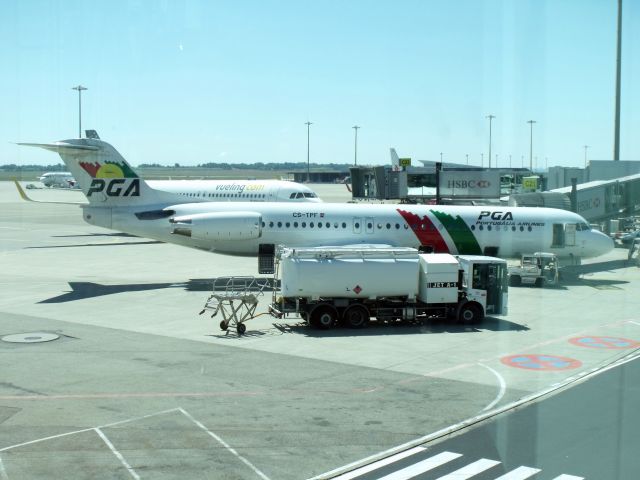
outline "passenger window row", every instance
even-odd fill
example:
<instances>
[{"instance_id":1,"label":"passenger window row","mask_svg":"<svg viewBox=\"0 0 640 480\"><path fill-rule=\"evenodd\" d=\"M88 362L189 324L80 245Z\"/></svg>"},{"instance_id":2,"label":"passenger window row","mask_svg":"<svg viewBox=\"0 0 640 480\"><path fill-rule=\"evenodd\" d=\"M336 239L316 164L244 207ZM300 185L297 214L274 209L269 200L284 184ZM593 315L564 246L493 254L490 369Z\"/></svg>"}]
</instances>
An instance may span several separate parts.
<instances>
[{"instance_id":1,"label":"passenger window row","mask_svg":"<svg viewBox=\"0 0 640 480\"><path fill-rule=\"evenodd\" d=\"M224 198L265 198L267 194L261 194L227 193L211 193L207 194L203 193L183 193L182 194L189 197L193 197Z\"/></svg>"}]
</instances>

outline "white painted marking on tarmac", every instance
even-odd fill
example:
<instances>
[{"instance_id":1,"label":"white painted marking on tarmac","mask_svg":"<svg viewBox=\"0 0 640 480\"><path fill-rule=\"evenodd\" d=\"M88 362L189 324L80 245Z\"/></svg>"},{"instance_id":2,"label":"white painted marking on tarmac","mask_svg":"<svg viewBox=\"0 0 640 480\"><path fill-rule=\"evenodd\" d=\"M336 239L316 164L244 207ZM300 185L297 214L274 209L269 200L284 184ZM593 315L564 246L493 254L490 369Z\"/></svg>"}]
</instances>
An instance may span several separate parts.
<instances>
[{"instance_id":1,"label":"white painted marking on tarmac","mask_svg":"<svg viewBox=\"0 0 640 480\"><path fill-rule=\"evenodd\" d=\"M489 370L495 375L498 380L499 386L499 391L497 395L494 400L482 409L483 412L491 409L502 399L505 394L506 390L506 383L504 379L499 372L488 366L481 363L478 364Z\"/></svg>"},{"instance_id":2,"label":"white painted marking on tarmac","mask_svg":"<svg viewBox=\"0 0 640 480\"><path fill-rule=\"evenodd\" d=\"M498 461L486 459L481 459L476 461L457 470L439 478L436 480L465 480L475 475L483 472L501 463Z\"/></svg>"},{"instance_id":3,"label":"white painted marking on tarmac","mask_svg":"<svg viewBox=\"0 0 640 480\"><path fill-rule=\"evenodd\" d=\"M19 447L33 444L53 439L55 439L74 434L81 433L93 430L93 428L87 428L68 432L41 438L1 448L0 452L6 451L15 448Z\"/></svg>"},{"instance_id":4,"label":"white painted marking on tarmac","mask_svg":"<svg viewBox=\"0 0 640 480\"><path fill-rule=\"evenodd\" d=\"M344 474L334 478L334 480L350 480L398 461L408 457L417 453L423 452L427 449L423 447L416 447L386 458Z\"/></svg>"},{"instance_id":5,"label":"white painted marking on tarmac","mask_svg":"<svg viewBox=\"0 0 640 480\"><path fill-rule=\"evenodd\" d=\"M118 451L112 443L106 436L99 428L92 429L97 433L104 442L112 452L118 459L127 470L132 477L136 480L140 480L140 477L126 460L122 454Z\"/></svg>"},{"instance_id":6,"label":"white painted marking on tarmac","mask_svg":"<svg viewBox=\"0 0 640 480\"><path fill-rule=\"evenodd\" d=\"M635 321L629 320L631 321L626 322L629 323L630 323L640 326L640 323Z\"/></svg>"},{"instance_id":7,"label":"white painted marking on tarmac","mask_svg":"<svg viewBox=\"0 0 640 480\"><path fill-rule=\"evenodd\" d=\"M93 430L96 428L105 428L117 425L131 422L139 420L181 410L178 408L175 408L166 410L138 417L134 417L126 420L115 422L97 427L93 427L67 432L60 434L45 437L1 448L0 447L0 452L45 441L59 438L79 433L87 432Z\"/></svg>"},{"instance_id":8,"label":"white painted marking on tarmac","mask_svg":"<svg viewBox=\"0 0 640 480\"><path fill-rule=\"evenodd\" d=\"M392 473L381 478L378 480L408 480L425 472L432 470L453 460L462 456L461 454L450 452L443 452L439 454Z\"/></svg>"},{"instance_id":9,"label":"white painted marking on tarmac","mask_svg":"<svg viewBox=\"0 0 640 480\"><path fill-rule=\"evenodd\" d=\"M2 458L0 458L0 479L3 480L9 480L6 470L3 463Z\"/></svg>"},{"instance_id":10,"label":"white painted marking on tarmac","mask_svg":"<svg viewBox=\"0 0 640 480\"><path fill-rule=\"evenodd\" d=\"M495 479L496 480L525 480L530 477L541 471L541 469L533 468L531 467L521 466Z\"/></svg>"},{"instance_id":11,"label":"white painted marking on tarmac","mask_svg":"<svg viewBox=\"0 0 640 480\"><path fill-rule=\"evenodd\" d=\"M563 474L551 480L584 480L584 477L569 475Z\"/></svg>"},{"instance_id":12,"label":"white painted marking on tarmac","mask_svg":"<svg viewBox=\"0 0 640 480\"><path fill-rule=\"evenodd\" d=\"M229 445L220 437L214 433L210 431L207 427L197 420L192 416L185 410L182 408L177 409L190 420L209 435L213 438L224 447L238 459L246 465L258 475L261 479L266 480L271 480L267 476L244 457Z\"/></svg>"}]
</instances>

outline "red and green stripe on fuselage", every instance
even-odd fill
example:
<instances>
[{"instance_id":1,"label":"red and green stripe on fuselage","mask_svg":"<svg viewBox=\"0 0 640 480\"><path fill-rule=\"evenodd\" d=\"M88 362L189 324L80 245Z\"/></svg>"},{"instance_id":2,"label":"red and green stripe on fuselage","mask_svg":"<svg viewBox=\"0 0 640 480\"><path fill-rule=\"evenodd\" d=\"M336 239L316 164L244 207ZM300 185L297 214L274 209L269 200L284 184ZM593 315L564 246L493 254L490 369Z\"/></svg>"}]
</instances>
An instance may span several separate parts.
<instances>
[{"instance_id":1,"label":"red and green stripe on fuselage","mask_svg":"<svg viewBox=\"0 0 640 480\"><path fill-rule=\"evenodd\" d=\"M423 246L429 246L433 249L434 253L452 253L474 255L478 255L482 254L482 250L475 236L463 219L458 215L454 216L446 213L431 209L430 212L446 231L453 242L457 251L453 253L442 234L441 230L428 215L420 216L416 214L402 209L397 210L407 223Z\"/></svg>"}]
</instances>

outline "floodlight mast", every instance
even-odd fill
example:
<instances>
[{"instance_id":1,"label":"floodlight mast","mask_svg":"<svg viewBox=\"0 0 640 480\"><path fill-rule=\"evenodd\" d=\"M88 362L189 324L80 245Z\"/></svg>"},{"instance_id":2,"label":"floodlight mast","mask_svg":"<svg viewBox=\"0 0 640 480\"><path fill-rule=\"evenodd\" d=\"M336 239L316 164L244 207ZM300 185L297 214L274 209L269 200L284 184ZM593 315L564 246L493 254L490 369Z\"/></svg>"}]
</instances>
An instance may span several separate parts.
<instances>
[{"instance_id":1,"label":"floodlight mast","mask_svg":"<svg viewBox=\"0 0 640 480\"><path fill-rule=\"evenodd\" d=\"M72 87L73 90L77 90L78 92L78 101L79 119L79 123L78 138L82 138L81 115L81 93L83 90L87 90L89 89L81 85L77 85L76 87Z\"/></svg>"}]
</instances>

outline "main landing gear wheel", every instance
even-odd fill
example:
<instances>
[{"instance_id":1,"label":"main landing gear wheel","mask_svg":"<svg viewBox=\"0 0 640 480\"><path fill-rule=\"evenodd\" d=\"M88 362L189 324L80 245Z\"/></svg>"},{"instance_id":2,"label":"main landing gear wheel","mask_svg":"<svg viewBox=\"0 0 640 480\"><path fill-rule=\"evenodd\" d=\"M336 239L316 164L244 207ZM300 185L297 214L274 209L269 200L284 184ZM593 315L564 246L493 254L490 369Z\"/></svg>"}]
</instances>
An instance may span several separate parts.
<instances>
[{"instance_id":1,"label":"main landing gear wheel","mask_svg":"<svg viewBox=\"0 0 640 480\"><path fill-rule=\"evenodd\" d=\"M335 324L337 319L337 314L336 309L328 305L319 305L311 312L310 317L310 323L312 327L325 330L332 328Z\"/></svg>"},{"instance_id":2,"label":"main landing gear wheel","mask_svg":"<svg viewBox=\"0 0 640 480\"><path fill-rule=\"evenodd\" d=\"M246 326L243 324L245 323L238 323L236 328L237 330L238 335L243 335L246 331Z\"/></svg>"},{"instance_id":3,"label":"main landing gear wheel","mask_svg":"<svg viewBox=\"0 0 640 480\"><path fill-rule=\"evenodd\" d=\"M221 329L221 330L226 331L228 329L228 325L224 320L222 321L221 321L219 325Z\"/></svg>"},{"instance_id":4,"label":"main landing gear wheel","mask_svg":"<svg viewBox=\"0 0 640 480\"><path fill-rule=\"evenodd\" d=\"M345 325L350 328L362 328L366 326L369 321L370 317L369 312L365 306L359 305L353 305L346 309L343 315L343 320Z\"/></svg>"}]
</instances>

